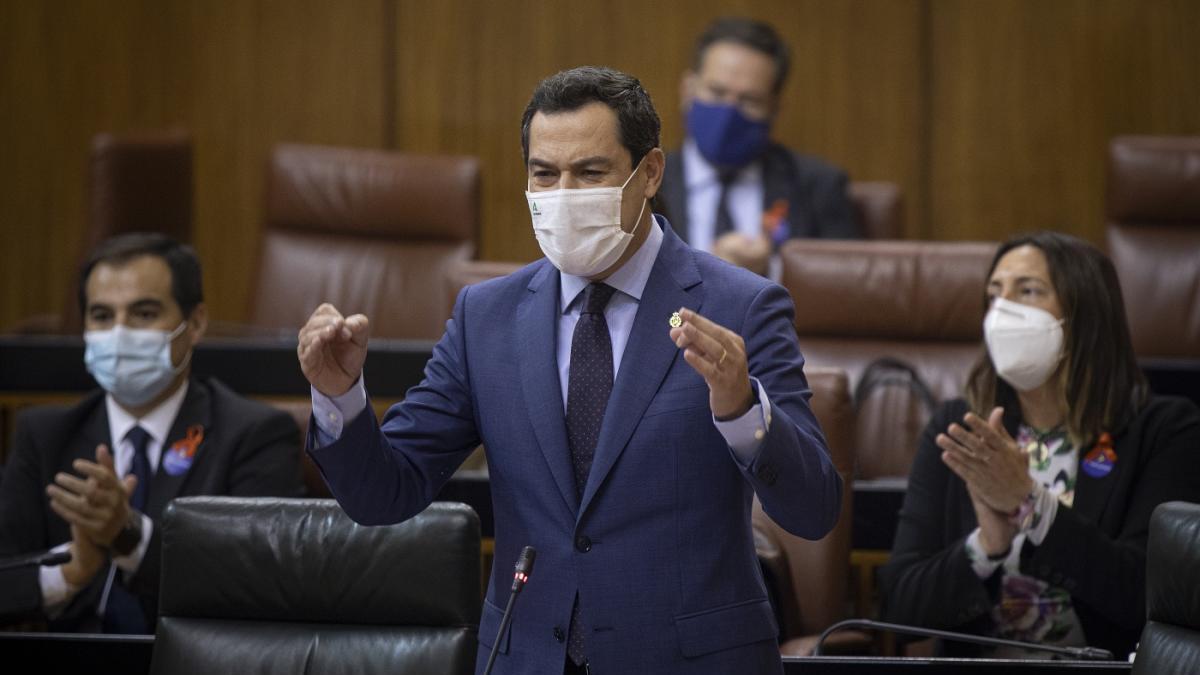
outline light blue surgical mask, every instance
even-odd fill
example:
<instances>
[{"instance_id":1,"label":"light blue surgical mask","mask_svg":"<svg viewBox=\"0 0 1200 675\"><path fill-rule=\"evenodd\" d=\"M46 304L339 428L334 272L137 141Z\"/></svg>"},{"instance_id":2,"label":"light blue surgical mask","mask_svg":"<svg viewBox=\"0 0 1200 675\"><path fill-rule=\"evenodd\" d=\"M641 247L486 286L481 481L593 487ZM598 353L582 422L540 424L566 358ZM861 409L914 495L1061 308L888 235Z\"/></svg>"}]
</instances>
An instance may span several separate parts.
<instances>
[{"instance_id":1,"label":"light blue surgical mask","mask_svg":"<svg viewBox=\"0 0 1200 675\"><path fill-rule=\"evenodd\" d=\"M84 359L86 367L101 387L111 394L121 404L136 407L146 404L162 393L190 363L191 350L177 368L171 361L171 344L186 328L186 320L173 331L150 329L133 329L118 325L111 329L86 331L84 337L86 345Z\"/></svg>"}]
</instances>

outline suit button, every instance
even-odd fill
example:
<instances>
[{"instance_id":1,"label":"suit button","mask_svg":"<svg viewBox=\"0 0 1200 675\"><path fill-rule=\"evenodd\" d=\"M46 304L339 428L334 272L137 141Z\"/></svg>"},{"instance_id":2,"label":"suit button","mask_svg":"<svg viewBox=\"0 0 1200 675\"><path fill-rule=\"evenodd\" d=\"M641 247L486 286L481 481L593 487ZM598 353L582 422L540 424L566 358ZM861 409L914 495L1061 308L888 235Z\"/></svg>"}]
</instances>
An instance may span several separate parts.
<instances>
[{"instance_id":1,"label":"suit button","mask_svg":"<svg viewBox=\"0 0 1200 675\"><path fill-rule=\"evenodd\" d=\"M553 634L557 642L561 643L565 641L565 635L563 629L556 625L553 629Z\"/></svg>"},{"instance_id":2,"label":"suit button","mask_svg":"<svg viewBox=\"0 0 1200 675\"><path fill-rule=\"evenodd\" d=\"M575 541L575 546L576 550L582 553L586 553L591 550L592 542L587 536L579 535Z\"/></svg>"}]
</instances>

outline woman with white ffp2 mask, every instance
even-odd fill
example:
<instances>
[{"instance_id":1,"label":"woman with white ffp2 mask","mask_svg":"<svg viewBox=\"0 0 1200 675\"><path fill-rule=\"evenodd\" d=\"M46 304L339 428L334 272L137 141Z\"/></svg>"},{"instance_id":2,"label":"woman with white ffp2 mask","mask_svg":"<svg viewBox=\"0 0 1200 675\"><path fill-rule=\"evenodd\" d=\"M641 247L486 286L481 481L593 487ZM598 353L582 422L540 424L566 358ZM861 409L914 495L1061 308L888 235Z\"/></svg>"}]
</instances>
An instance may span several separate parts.
<instances>
[{"instance_id":1,"label":"woman with white ffp2 mask","mask_svg":"<svg viewBox=\"0 0 1200 675\"><path fill-rule=\"evenodd\" d=\"M1200 410L1187 399L1151 395L1134 352L1120 287L1113 264L1093 245L1062 233L1042 232L1008 241L998 249L987 278L984 328L985 350L967 378L964 398L946 402L929 422L913 462L890 559L881 571L886 621L934 626L1053 647L1090 647L1106 650L1122 661L1135 648L1144 620L1146 585L1146 534L1154 507L1167 500L1200 501L1200 477L1194 452L1200 445ZM1045 651L1012 646L982 650L945 644L944 655L1044 659Z\"/></svg>"}]
</instances>

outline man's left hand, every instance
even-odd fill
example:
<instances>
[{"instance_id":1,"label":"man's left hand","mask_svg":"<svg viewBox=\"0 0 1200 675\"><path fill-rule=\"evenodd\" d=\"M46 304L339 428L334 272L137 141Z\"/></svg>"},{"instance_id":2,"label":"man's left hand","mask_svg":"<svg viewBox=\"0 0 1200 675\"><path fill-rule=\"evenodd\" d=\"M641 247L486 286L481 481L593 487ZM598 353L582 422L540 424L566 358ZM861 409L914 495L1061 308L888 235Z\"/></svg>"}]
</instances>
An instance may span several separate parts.
<instances>
[{"instance_id":1,"label":"man's left hand","mask_svg":"<svg viewBox=\"0 0 1200 675\"><path fill-rule=\"evenodd\" d=\"M746 413L755 404L755 397L749 376L744 341L741 336L688 309L679 309L683 324L670 330L671 338L679 348L684 349L684 357L688 364L704 378L710 390L710 407L713 414L719 421L735 419Z\"/></svg>"},{"instance_id":2,"label":"man's left hand","mask_svg":"<svg viewBox=\"0 0 1200 675\"><path fill-rule=\"evenodd\" d=\"M96 463L77 458L72 467L83 476L76 476L61 471L55 477L55 483L47 487L51 508L69 523L78 527L95 545L108 548L129 518L131 509L129 500L137 481L135 475L126 476L123 480L117 477L112 454L105 445L99 445L96 451Z\"/></svg>"}]
</instances>

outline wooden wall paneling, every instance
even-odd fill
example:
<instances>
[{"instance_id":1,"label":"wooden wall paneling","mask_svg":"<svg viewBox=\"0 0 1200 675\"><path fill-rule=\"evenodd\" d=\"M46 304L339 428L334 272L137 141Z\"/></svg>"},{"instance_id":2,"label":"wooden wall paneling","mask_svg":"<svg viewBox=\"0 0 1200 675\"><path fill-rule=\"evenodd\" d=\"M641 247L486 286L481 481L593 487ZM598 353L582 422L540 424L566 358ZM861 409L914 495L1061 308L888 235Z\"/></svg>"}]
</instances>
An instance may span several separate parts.
<instances>
[{"instance_id":1,"label":"wooden wall paneling","mask_svg":"<svg viewBox=\"0 0 1200 675\"><path fill-rule=\"evenodd\" d=\"M814 154L848 170L851 180L880 180L898 183L905 199L907 236L924 236L925 213L923 175L925 97L922 52L924 2L917 0L882 2L875 0L851 0L833 3L817 1L779 3L767 18L776 25L793 50L793 71L784 91L782 116L775 137L796 150Z\"/></svg>"},{"instance_id":2,"label":"wooden wall paneling","mask_svg":"<svg viewBox=\"0 0 1200 675\"><path fill-rule=\"evenodd\" d=\"M611 65L638 75L651 93L662 117L664 147L676 147L682 136L677 86L698 32L718 14L748 14L772 21L794 48L794 67L775 137L848 168L852 178L898 181L908 202L908 235L936 239L1001 238L1016 230L1050 226L1100 240L1105 146L1116 133L1200 133L1200 42L1194 39L1200 4L1183 0L850 0L643 2L623 0L597 5L519 0L499 4L478 0L355 0L340 3L276 0L84 0L72 3L13 0L0 4L0 143L7 151L0 175L0 326L35 312L60 311L83 238L88 143L95 132L185 126L196 143L196 243L205 262L210 302L215 319L242 319L255 274L265 158L274 142L290 141L477 154L484 167L482 258L527 261L540 255L526 218L518 132L519 116L536 82L558 69L587 63Z\"/></svg>"},{"instance_id":3,"label":"wooden wall paneling","mask_svg":"<svg viewBox=\"0 0 1200 675\"><path fill-rule=\"evenodd\" d=\"M181 126L191 130L195 145L195 242L205 265L206 293L214 319L242 320L253 283L260 226L265 159L274 142L289 141L380 147L389 128L382 89L387 31L383 0L358 0L342 3L276 0L188 2L184 0L126 0L122 2L5 3L0 11L3 40L3 123L0 140L11 151L0 176L0 204L5 235L4 270L0 326L34 312L59 311L83 241L86 223L87 157L91 137L97 132Z\"/></svg>"},{"instance_id":4,"label":"wooden wall paneling","mask_svg":"<svg viewBox=\"0 0 1200 675\"><path fill-rule=\"evenodd\" d=\"M665 148L677 147L683 136L679 99L679 77L689 67L694 40L711 19L726 14L745 14L771 21L794 46L796 66L787 90L784 114L776 130L779 139L848 167L855 177L899 181L918 222L917 60L918 3L849 2L827 9L827 3L813 1L645 3L628 0L592 5L523 1L492 4L479 0L433 3L396 0L396 147L413 152L454 152L480 155L484 172L481 258L526 261L540 256L526 213L519 141L519 118L537 81L558 70L584 64L610 65L638 76L651 94L662 119ZM859 87L872 91L870 97L857 94Z\"/></svg>"},{"instance_id":5,"label":"wooden wall paneling","mask_svg":"<svg viewBox=\"0 0 1200 675\"><path fill-rule=\"evenodd\" d=\"M385 138L383 82L385 33L384 4L378 0L331 3L318 1L261 0L251 3L228 0L220 3L187 3L189 33L195 37L189 69L182 74L192 82L194 104L188 114L195 138L197 248L205 263L210 309L215 319L242 320L252 295L261 229L266 160L272 147L281 141L380 148Z\"/></svg>"},{"instance_id":6,"label":"wooden wall paneling","mask_svg":"<svg viewBox=\"0 0 1200 675\"><path fill-rule=\"evenodd\" d=\"M171 15L149 0L119 4L12 2L0 7L0 41L3 52L0 81L0 143L7 153L0 170L0 222L4 235L2 262L4 287L0 309L0 326L7 326L29 314L77 310L73 307L62 307L85 241L87 161L91 138L97 131L155 125L164 119L176 94L169 75L174 66L168 51Z\"/></svg>"},{"instance_id":7,"label":"wooden wall paneling","mask_svg":"<svg viewBox=\"0 0 1200 675\"><path fill-rule=\"evenodd\" d=\"M1193 39L1200 22L1200 4L1168 1L1016 0L981 2L970 0L931 0L931 209L932 237L942 239L1002 239L1021 231L1044 228L1060 229L1100 243L1103 239L1103 204L1106 149L1111 136L1124 133L1200 134L1200 41Z\"/></svg>"}]
</instances>

